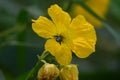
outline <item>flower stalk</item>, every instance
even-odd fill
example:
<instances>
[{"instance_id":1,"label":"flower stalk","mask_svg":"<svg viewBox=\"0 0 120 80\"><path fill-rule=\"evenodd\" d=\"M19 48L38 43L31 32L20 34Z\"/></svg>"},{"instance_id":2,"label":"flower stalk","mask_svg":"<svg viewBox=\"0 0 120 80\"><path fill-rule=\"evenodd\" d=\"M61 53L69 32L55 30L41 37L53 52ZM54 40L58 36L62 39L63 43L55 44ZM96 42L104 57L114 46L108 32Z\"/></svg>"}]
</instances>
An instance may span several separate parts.
<instances>
[{"instance_id":1,"label":"flower stalk","mask_svg":"<svg viewBox=\"0 0 120 80\"><path fill-rule=\"evenodd\" d=\"M26 78L24 79L27 80L31 80L31 78L35 76L37 73L39 68L44 64L41 60L45 60L47 57L48 55L49 57L49 52L45 51L44 51L41 56L38 56L38 62L37 60L36 64L28 74Z\"/></svg>"}]
</instances>

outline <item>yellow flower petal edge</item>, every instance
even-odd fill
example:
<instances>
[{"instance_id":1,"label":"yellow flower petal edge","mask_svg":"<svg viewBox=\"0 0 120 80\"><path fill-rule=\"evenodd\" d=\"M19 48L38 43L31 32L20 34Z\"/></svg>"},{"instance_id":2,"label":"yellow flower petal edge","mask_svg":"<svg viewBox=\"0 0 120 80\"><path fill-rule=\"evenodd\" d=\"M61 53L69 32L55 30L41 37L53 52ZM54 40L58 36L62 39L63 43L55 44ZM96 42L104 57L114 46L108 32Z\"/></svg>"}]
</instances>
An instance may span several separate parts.
<instances>
[{"instance_id":1,"label":"yellow flower petal edge","mask_svg":"<svg viewBox=\"0 0 120 80\"><path fill-rule=\"evenodd\" d=\"M62 65L66 65L71 62L72 57L72 53L69 47L65 44L60 44L53 39L49 39L49 41L48 39L45 45L45 47L48 51L49 49L49 53L50 51L52 55L56 57L56 59L58 62L59 63Z\"/></svg>"},{"instance_id":2,"label":"yellow flower petal edge","mask_svg":"<svg viewBox=\"0 0 120 80\"><path fill-rule=\"evenodd\" d=\"M56 58L57 62L61 65L66 65L70 64L70 63L72 59L72 52L75 53L76 56L80 58L85 58L89 56L89 55L95 51L96 38L96 34L93 26L88 22L86 20L82 15L79 15L72 20L68 13L64 11L56 4L55 4L48 8L48 12L52 20L50 20L42 16L40 16L37 20L33 20L32 27L35 33L36 33L40 36L47 39L46 43L45 44L45 49L48 51Z\"/></svg>"},{"instance_id":3,"label":"yellow flower petal edge","mask_svg":"<svg viewBox=\"0 0 120 80\"><path fill-rule=\"evenodd\" d=\"M33 21L32 26L33 31L35 32L40 36L44 38L51 38L54 34L55 30L54 32L55 27L53 23L51 22L53 21L51 21L45 17L41 16L36 20L31 20Z\"/></svg>"},{"instance_id":4,"label":"yellow flower petal edge","mask_svg":"<svg viewBox=\"0 0 120 80\"><path fill-rule=\"evenodd\" d=\"M86 0L85 3L85 4L93 10L96 14L100 16L100 17L105 19L105 16L108 10L110 2L110 0ZM100 27L102 26L102 23L93 16L91 14L78 4L74 4L71 10L71 15L74 17L79 14L84 15L82 16L86 16L85 17L89 22L95 26Z\"/></svg>"},{"instance_id":5,"label":"yellow flower petal edge","mask_svg":"<svg viewBox=\"0 0 120 80\"><path fill-rule=\"evenodd\" d=\"M70 24L71 20L71 18L68 13L65 12L61 9L63 8L61 8L56 4L54 5L53 5L48 9L48 13L52 19L55 24L56 25L58 25L56 27L68 26Z\"/></svg>"},{"instance_id":6,"label":"yellow flower petal edge","mask_svg":"<svg viewBox=\"0 0 120 80\"><path fill-rule=\"evenodd\" d=\"M72 46L72 50L78 57L83 58L84 58L88 56L93 52L95 51L96 37L94 27L86 21L84 17L80 15L79 15L73 19L70 26L72 34L73 42L72 40L73 45Z\"/></svg>"}]
</instances>

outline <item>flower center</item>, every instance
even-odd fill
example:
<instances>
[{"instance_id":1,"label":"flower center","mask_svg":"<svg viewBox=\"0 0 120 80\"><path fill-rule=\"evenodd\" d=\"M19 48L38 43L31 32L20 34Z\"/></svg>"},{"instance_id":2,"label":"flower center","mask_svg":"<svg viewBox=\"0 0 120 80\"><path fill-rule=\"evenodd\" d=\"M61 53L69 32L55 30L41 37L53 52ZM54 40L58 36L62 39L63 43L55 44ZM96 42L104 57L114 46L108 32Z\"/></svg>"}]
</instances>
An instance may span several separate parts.
<instances>
[{"instance_id":1,"label":"flower center","mask_svg":"<svg viewBox=\"0 0 120 80\"><path fill-rule=\"evenodd\" d=\"M62 42L63 38L62 36L55 36L56 41L60 43Z\"/></svg>"}]
</instances>

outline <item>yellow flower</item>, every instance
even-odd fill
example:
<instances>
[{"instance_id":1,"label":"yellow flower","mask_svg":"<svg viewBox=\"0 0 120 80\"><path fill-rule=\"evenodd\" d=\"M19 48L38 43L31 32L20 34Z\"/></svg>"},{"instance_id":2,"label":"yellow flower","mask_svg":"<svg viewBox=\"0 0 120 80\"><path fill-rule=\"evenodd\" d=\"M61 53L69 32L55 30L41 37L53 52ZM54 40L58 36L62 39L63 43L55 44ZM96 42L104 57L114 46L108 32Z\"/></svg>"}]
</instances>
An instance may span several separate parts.
<instances>
[{"instance_id":1,"label":"yellow flower","mask_svg":"<svg viewBox=\"0 0 120 80\"><path fill-rule=\"evenodd\" d=\"M60 71L60 79L63 80L78 80L78 76L79 72L77 66L78 65L71 64L69 65L67 65L63 67Z\"/></svg>"},{"instance_id":2,"label":"yellow flower","mask_svg":"<svg viewBox=\"0 0 120 80\"><path fill-rule=\"evenodd\" d=\"M85 4L89 7L98 15L102 18L105 18L106 12L107 14L109 4L109 0L85 0ZM89 22L95 26L99 26L98 27L102 26L102 23L93 16L87 11L78 4L74 4L71 10L71 14L73 17L79 14L80 14L84 16L85 16L85 17Z\"/></svg>"},{"instance_id":3,"label":"yellow flower","mask_svg":"<svg viewBox=\"0 0 120 80\"><path fill-rule=\"evenodd\" d=\"M58 63L62 65L66 65L70 63L72 59L72 52L73 52L80 58L84 58L88 56L93 52L95 51L96 38L96 34L93 26L86 21L84 17L80 15L76 17L72 20L68 13L64 11L56 4L54 5L53 5L48 9L48 13L50 16L52 20L52 21L46 18L47 17L40 16L37 20L33 20L32 27L34 31L35 32L40 36L47 39L46 43L45 44L45 49L51 53L56 59Z\"/></svg>"}]
</instances>

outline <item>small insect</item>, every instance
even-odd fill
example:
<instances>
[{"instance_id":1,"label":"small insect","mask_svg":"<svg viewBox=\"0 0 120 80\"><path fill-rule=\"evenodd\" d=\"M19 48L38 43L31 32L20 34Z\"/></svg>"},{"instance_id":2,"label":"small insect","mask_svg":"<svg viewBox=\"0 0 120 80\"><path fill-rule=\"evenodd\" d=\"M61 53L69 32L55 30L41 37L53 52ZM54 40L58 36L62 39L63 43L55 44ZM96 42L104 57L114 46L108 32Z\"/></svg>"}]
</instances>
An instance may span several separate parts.
<instances>
[{"instance_id":1,"label":"small insect","mask_svg":"<svg viewBox=\"0 0 120 80\"><path fill-rule=\"evenodd\" d=\"M60 43L62 42L63 37L61 36L55 36L56 41Z\"/></svg>"}]
</instances>

